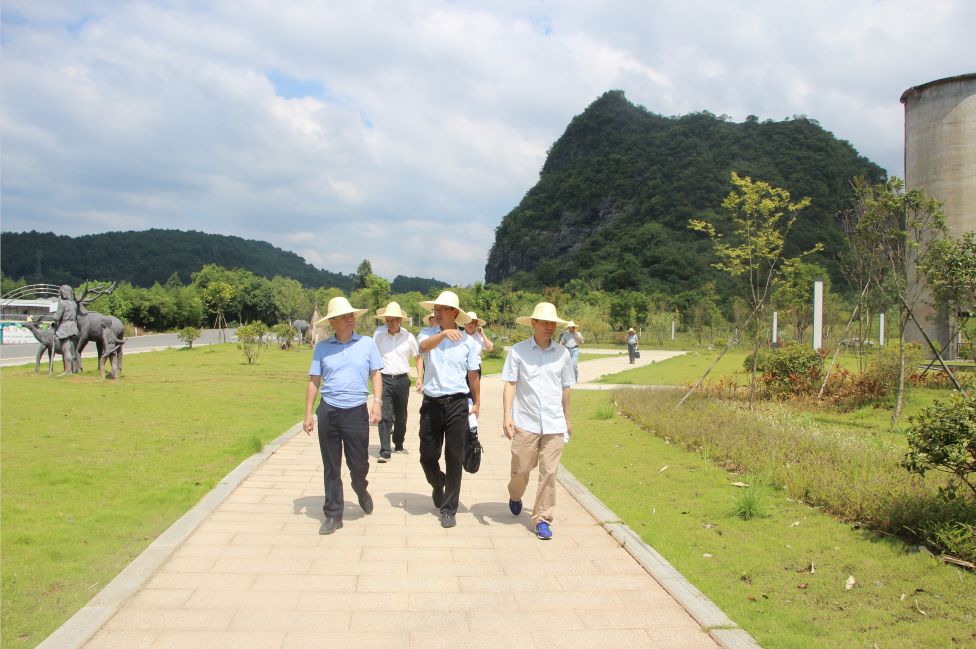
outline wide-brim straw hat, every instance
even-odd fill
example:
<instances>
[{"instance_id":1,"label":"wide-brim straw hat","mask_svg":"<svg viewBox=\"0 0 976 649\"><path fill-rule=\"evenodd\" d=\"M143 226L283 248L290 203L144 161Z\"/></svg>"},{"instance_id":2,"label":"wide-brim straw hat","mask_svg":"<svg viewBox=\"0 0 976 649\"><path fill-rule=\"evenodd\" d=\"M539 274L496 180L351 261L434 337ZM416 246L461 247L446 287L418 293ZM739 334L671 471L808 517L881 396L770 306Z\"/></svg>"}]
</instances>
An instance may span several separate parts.
<instances>
[{"instance_id":1,"label":"wide-brim straw hat","mask_svg":"<svg viewBox=\"0 0 976 649\"><path fill-rule=\"evenodd\" d=\"M454 292L448 291L443 291L437 298L431 301L423 301L418 304L423 308L428 309L434 309L434 305L458 309L458 314L455 320L458 324L465 325L471 320L468 314L460 308L458 296Z\"/></svg>"},{"instance_id":2,"label":"wide-brim straw hat","mask_svg":"<svg viewBox=\"0 0 976 649\"><path fill-rule=\"evenodd\" d=\"M636 333L636 330L632 327L628 329L628 333Z\"/></svg>"},{"instance_id":3,"label":"wide-brim straw hat","mask_svg":"<svg viewBox=\"0 0 976 649\"><path fill-rule=\"evenodd\" d=\"M542 302L537 304L531 316L521 316L515 319L517 324L528 326L532 326L532 320L537 320L551 322L558 324L566 324L566 321L558 317L555 306L547 302Z\"/></svg>"},{"instance_id":4,"label":"wide-brim straw hat","mask_svg":"<svg viewBox=\"0 0 976 649\"><path fill-rule=\"evenodd\" d=\"M397 302L391 302L384 308L378 309L375 317L380 320L384 320L386 318L398 318L405 319L408 317L403 312L400 306Z\"/></svg>"},{"instance_id":5,"label":"wide-brim straw hat","mask_svg":"<svg viewBox=\"0 0 976 649\"><path fill-rule=\"evenodd\" d=\"M470 318L469 322L473 321L477 321L478 326L482 327L487 324L486 320L478 318L476 312L472 311L467 313L468 317Z\"/></svg>"},{"instance_id":6,"label":"wide-brim straw hat","mask_svg":"<svg viewBox=\"0 0 976 649\"><path fill-rule=\"evenodd\" d=\"M367 309L359 309L352 307L347 298L342 296L330 299L326 315L314 324L317 325L324 321L330 320L334 318L352 313L357 317L367 312Z\"/></svg>"},{"instance_id":7,"label":"wide-brim straw hat","mask_svg":"<svg viewBox=\"0 0 976 649\"><path fill-rule=\"evenodd\" d=\"M576 323L573 321L569 321L565 326L566 329L577 327Z\"/></svg>"}]
</instances>

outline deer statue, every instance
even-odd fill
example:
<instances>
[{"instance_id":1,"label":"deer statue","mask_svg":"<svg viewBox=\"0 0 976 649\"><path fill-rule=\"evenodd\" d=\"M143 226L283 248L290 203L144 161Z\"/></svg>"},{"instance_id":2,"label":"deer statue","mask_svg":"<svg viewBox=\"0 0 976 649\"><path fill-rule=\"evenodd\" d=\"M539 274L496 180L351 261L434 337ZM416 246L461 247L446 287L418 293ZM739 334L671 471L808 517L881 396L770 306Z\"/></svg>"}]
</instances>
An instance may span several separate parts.
<instances>
[{"instance_id":1,"label":"deer statue","mask_svg":"<svg viewBox=\"0 0 976 649\"><path fill-rule=\"evenodd\" d=\"M109 294L116 288L116 282L112 282L108 287L97 287L92 289L87 285L81 294L76 300L78 307L77 321L79 330L79 334L76 351L80 370L81 358L81 353L88 342L94 341L98 352L98 370L100 375L104 377L104 364L107 357L105 353L110 344L106 339L106 331L112 332L117 348L113 351L116 355L112 362L113 375L122 370L122 344L124 340L124 325L118 318L87 310L86 306L100 296Z\"/></svg>"},{"instance_id":2,"label":"deer statue","mask_svg":"<svg viewBox=\"0 0 976 649\"><path fill-rule=\"evenodd\" d=\"M125 341L117 338L114 332L110 321L107 319L103 322L102 335L102 339L105 345L104 351L101 353L99 365L101 379L105 378L104 364L107 362L109 365L112 379L117 379L121 369L121 362L122 346Z\"/></svg>"},{"instance_id":3,"label":"deer statue","mask_svg":"<svg viewBox=\"0 0 976 649\"><path fill-rule=\"evenodd\" d=\"M60 341L57 337L53 328L41 328L39 323L43 320L43 316L35 322L30 316L24 325L31 331L35 338L42 346L38 350L35 362L35 372L39 372L39 365L42 357L45 352L48 354L49 364L49 376L53 375L53 359L56 354L61 354L61 348Z\"/></svg>"}]
</instances>

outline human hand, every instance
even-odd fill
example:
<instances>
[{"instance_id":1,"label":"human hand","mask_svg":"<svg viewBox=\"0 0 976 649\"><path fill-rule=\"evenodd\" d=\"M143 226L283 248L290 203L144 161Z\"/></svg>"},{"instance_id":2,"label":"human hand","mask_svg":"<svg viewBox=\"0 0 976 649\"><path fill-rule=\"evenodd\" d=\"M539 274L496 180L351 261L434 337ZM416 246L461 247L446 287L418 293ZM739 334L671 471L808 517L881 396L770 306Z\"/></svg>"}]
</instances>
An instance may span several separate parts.
<instances>
[{"instance_id":1,"label":"human hand","mask_svg":"<svg viewBox=\"0 0 976 649\"><path fill-rule=\"evenodd\" d=\"M303 425L303 429L308 436L315 427L314 417L311 413L305 414Z\"/></svg>"},{"instance_id":2,"label":"human hand","mask_svg":"<svg viewBox=\"0 0 976 649\"><path fill-rule=\"evenodd\" d=\"M456 342L462 339L462 334L460 330L456 329L446 329L441 333L444 333L445 337L450 340Z\"/></svg>"},{"instance_id":3,"label":"human hand","mask_svg":"<svg viewBox=\"0 0 976 649\"><path fill-rule=\"evenodd\" d=\"M374 424L379 423L382 417L382 401L374 399L369 419L369 423Z\"/></svg>"},{"instance_id":4,"label":"human hand","mask_svg":"<svg viewBox=\"0 0 976 649\"><path fill-rule=\"evenodd\" d=\"M511 440L513 437L515 431L515 427L513 421L510 416L505 416L503 423L503 432L506 437Z\"/></svg>"},{"instance_id":5,"label":"human hand","mask_svg":"<svg viewBox=\"0 0 976 649\"><path fill-rule=\"evenodd\" d=\"M477 403L475 403L470 406L469 412L473 414L477 417L479 416L480 410L480 405Z\"/></svg>"}]
</instances>

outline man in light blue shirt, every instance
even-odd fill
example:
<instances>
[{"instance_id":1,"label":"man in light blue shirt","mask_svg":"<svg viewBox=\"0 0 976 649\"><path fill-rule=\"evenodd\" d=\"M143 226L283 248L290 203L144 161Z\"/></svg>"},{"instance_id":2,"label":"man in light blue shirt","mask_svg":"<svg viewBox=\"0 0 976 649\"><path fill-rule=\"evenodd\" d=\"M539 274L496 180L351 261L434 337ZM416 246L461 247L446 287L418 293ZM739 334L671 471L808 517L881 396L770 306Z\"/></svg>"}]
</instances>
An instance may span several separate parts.
<instances>
[{"instance_id":1,"label":"man in light blue shirt","mask_svg":"<svg viewBox=\"0 0 976 649\"><path fill-rule=\"evenodd\" d=\"M373 501L367 490L369 424L380 421L382 402L381 356L372 338L354 333L356 318L367 309L354 309L345 297L337 297L330 300L326 317L335 332L334 336L316 344L310 368L303 428L309 435L316 424L313 410L316 394L322 394L316 411L320 449L324 470L325 502L323 508L325 519L318 533L330 534L343 527L344 498L341 477L341 460L344 449L353 487L363 512L369 515L373 510ZM374 398L371 412L367 410L368 381L372 382Z\"/></svg>"},{"instance_id":2,"label":"man in light blue shirt","mask_svg":"<svg viewBox=\"0 0 976 649\"><path fill-rule=\"evenodd\" d=\"M539 476L532 518L537 537L545 541L552 538L551 526L556 498L556 475L564 444L571 434L569 411L570 388L576 381L574 368L568 349L552 341L557 324L566 324L556 314L555 305L543 302L536 305L533 315L516 318L516 323L532 327L533 336L512 346L503 367L502 378L505 382L503 397L503 432L512 441L511 456L511 478L508 486L510 511L517 516L522 512L522 497L527 487L530 471L538 464Z\"/></svg>"},{"instance_id":3,"label":"man in light blue shirt","mask_svg":"<svg viewBox=\"0 0 976 649\"><path fill-rule=\"evenodd\" d=\"M436 300L419 303L422 308L433 308L436 325L422 330L417 338L425 369L424 397L420 412L420 461L428 483L433 487L432 498L435 506L439 508L442 528L455 527L459 500L463 461L468 430L468 415L472 413L477 416L480 406L480 349L463 330L458 330L458 323L465 324L470 318L459 306L457 295L449 291L443 291ZM445 457L445 471L440 469L440 458L442 451ZM468 407L469 383L472 406Z\"/></svg>"}]
</instances>

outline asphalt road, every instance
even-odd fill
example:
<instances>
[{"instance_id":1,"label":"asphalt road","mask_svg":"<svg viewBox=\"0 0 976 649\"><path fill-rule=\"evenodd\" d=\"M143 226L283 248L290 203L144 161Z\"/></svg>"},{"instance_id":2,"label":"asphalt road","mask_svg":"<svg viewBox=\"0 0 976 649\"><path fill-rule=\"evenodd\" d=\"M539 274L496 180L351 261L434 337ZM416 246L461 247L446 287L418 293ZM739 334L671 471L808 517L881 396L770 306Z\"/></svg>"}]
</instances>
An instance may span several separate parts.
<instances>
[{"instance_id":1,"label":"asphalt road","mask_svg":"<svg viewBox=\"0 0 976 649\"><path fill-rule=\"evenodd\" d=\"M128 337L125 340L123 355L185 346L185 343L178 339L176 333L168 333ZM8 344L0 345L0 366L12 366L33 363L41 344ZM221 342L219 336L219 330L204 329L200 338L194 341L194 346L201 346ZM88 343L81 358L94 358L96 354L96 348L94 343ZM236 329L225 329L225 333L227 342L236 342ZM41 361L43 366L47 361L46 354ZM61 364L60 358L55 358L56 366Z\"/></svg>"}]
</instances>

